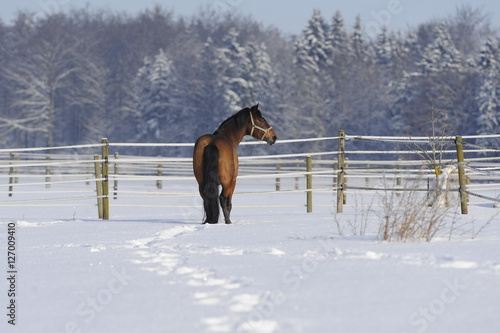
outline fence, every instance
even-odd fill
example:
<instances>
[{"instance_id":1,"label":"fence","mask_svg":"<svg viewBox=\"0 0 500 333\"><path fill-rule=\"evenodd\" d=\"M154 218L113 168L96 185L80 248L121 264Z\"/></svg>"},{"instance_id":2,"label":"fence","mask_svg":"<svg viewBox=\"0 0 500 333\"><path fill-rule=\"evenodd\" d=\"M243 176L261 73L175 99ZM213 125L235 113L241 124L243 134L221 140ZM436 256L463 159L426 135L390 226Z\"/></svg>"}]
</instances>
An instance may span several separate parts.
<instances>
[{"instance_id":1,"label":"fence","mask_svg":"<svg viewBox=\"0 0 500 333\"><path fill-rule=\"evenodd\" d=\"M337 212L342 212L346 199L346 189L362 191L419 191L434 192L436 197L442 194L446 195L450 192L458 192L462 215L468 213L469 196L474 196L486 202L500 203L500 195L489 196L478 193L487 189L495 191L500 189L500 148L477 145L463 140L490 139L499 139L500 135L452 137L388 137L366 136L349 136L340 130L339 141L337 200ZM358 141L371 142L377 145L383 143L387 146L391 146L394 150L379 150L381 149L351 151L346 153L346 141ZM383 183L378 186L348 186L345 178L347 174L350 179L377 177L383 176ZM364 155L373 156L373 154L384 156L397 156L397 160L357 160L357 156ZM427 180L425 186L414 185L410 187L404 186L401 179L412 180ZM449 182L452 178L453 171L455 171L458 185L450 188ZM396 178L393 188L388 187L387 178ZM350 160L346 158L347 153L355 158ZM432 179L434 183L434 189L429 185Z\"/></svg>"},{"instance_id":2,"label":"fence","mask_svg":"<svg viewBox=\"0 0 500 333\"><path fill-rule=\"evenodd\" d=\"M459 182L448 190L459 194L463 213L467 213L468 204L500 202L500 162L499 148L479 146L468 142L482 137L462 137L451 138L350 136L341 131L337 137L278 141L277 145L290 145L291 154L241 156L239 181L258 179L272 181L273 187L245 193L238 192L234 195L305 193L303 205L309 213L313 211L313 193L318 192L336 192L336 210L341 213L348 200L350 193L373 191L402 191L407 190L432 192L431 184L447 167L454 166L457 170ZM44 148L6 149L0 150L0 175L4 175L0 190L5 187L8 198L0 201L0 206L60 207L66 205L97 206L99 219L110 219L110 210L130 205L121 203L120 198L138 198L132 205L145 207L197 207L177 200L200 196L196 191L182 191L164 186L173 182L195 183L191 168L192 157L174 157L123 155L118 151L128 148L160 149L166 152L184 148L189 154L194 144L147 144L111 143L105 138L100 144ZM316 152L302 152L295 146L306 142L316 143L326 148ZM165 198L166 204L149 204L149 198ZM419 186L408 188L403 185L410 180L420 180ZM242 142L243 146L257 145L261 142ZM154 185L156 192L144 187L145 183ZM60 185L73 186L62 190L53 188ZM292 183L294 188L284 189L282 185ZM360 142L369 149L356 149ZM474 196L479 202L469 202L469 196ZM500 135L494 135L487 138L498 139Z\"/></svg>"}]
</instances>

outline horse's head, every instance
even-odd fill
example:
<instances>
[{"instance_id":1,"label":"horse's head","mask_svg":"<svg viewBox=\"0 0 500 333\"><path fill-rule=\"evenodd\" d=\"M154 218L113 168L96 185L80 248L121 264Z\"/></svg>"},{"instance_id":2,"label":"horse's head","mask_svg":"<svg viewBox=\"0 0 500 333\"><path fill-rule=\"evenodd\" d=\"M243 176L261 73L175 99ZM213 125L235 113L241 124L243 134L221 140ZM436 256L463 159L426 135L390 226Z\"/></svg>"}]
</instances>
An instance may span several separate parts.
<instances>
[{"instance_id":1,"label":"horse's head","mask_svg":"<svg viewBox=\"0 0 500 333\"><path fill-rule=\"evenodd\" d=\"M270 145L274 144L277 139L276 133L264 118L259 108L259 103L250 109L250 116L251 126L250 135L255 138L266 142Z\"/></svg>"}]
</instances>

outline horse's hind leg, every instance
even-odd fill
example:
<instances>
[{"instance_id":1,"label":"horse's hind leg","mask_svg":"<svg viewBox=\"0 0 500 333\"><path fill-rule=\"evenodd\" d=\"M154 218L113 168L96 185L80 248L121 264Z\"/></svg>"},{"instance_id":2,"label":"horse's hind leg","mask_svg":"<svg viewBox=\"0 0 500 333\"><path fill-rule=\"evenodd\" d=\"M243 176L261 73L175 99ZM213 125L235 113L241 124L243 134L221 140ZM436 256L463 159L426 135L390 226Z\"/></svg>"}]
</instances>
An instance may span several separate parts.
<instances>
[{"instance_id":1,"label":"horse's hind leg","mask_svg":"<svg viewBox=\"0 0 500 333\"><path fill-rule=\"evenodd\" d=\"M215 208L213 207L212 206L212 202L207 195L207 193L204 193L202 186L201 185L199 191L203 201L204 208L205 214L205 218L203 222L203 224L216 224L218 223L218 219L213 218L213 216L211 220L210 212ZM218 212L217 215L218 217Z\"/></svg>"},{"instance_id":2,"label":"horse's hind leg","mask_svg":"<svg viewBox=\"0 0 500 333\"><path fill-rule=\"evenodd\" d=\"M220 202L223 212L226 224L230 224L232 223L230 219L230 214L232 207L231 197L224 197L224 195L222 193L219 198Z\"/></svg>"},{"instance_id":3,"label":"horse's hind leg","mask_svg":"<svg viewBox=\"0 0 500 333\"><path fill-rule=\"evenodd\" d=\"M230 215L232 207L232 196L234 191L235 185L236 184L231 184L230 186L224 187L220 196L219 197L220 205L221 205L225 220L226 225L227 224L231 224Z\"/></svg>"}]
</instances>

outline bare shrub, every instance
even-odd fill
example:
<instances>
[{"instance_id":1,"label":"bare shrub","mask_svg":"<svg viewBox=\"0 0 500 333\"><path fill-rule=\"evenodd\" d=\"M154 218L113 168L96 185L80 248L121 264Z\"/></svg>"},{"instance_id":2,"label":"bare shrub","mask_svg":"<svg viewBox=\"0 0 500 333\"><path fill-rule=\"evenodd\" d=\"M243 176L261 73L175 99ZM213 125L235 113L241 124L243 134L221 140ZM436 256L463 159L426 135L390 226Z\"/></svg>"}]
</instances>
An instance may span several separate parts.
<instances>
[{"instance_id":1,"label":"bare shrub","mask_svg":"<svg viewBox=\"0 0 500 333\"><path fill-rule=\"evenodd\" d=\"M351 236L363 236L366 234L369 223L374 215L375 211L373 208L376 197L371 197L369 203L365 205L365 200L362 196L358 195L354 195L354 210L355 214L350 218L346 218L345 222L343 224L339 217L346 214L344 213L340 214L336 212L333 212L334 220L337 227L337 231L339 236L345 236L347 232Z\"/></svg>"},{"instance_id":2,"label":"bare shrub","mask_svg":"<svg viewBox=\"0 0 500 333\"><path fill-rule=\"evenodd\" d=\"M444 205L437 203L430 205L427 193L419 185L423 183L421 177L417 177L415 180L406 182L402 189L396 192L386 186L386 190L380 196L382 207L381 213L379 217L379 229L378 236L380 240L389 241L424 240L429 241L449 222L453 225L453 221L457 218L456 205Z\"/></svg>"}]
</instances>

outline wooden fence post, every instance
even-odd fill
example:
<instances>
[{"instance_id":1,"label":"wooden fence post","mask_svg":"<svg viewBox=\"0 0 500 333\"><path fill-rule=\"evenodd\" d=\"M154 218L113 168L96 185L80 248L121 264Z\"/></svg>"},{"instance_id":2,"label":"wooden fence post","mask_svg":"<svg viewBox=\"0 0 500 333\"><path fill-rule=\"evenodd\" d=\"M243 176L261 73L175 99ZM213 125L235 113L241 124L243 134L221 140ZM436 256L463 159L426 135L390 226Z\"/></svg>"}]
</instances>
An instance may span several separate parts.
<instances>
[{"instance_id":1,"label":"wooden fence post","mask_svg":"<svg viewBox=\"0 0 500 333\"><path fill-rule=\"evenodd\" d=\"M119 153L117 152L115 152L114 156L115 160L114 167L114 175L117 176L119 172L118 162L117 162L119 158ZM115 176L113 188L114 192L113 195L113 199L115 199L116 201L118 194L118 180Z\"/></svg>"},{"instance_id":2,"label":"wooden fence post","mask_svg":"<svg viewBox=\"0 0 500 333\"><path fill-rule=\"evenodd\" d=\"M11 197L12 197L13 193L13 189L14 179L15 168L11 166L9 169L9 187L8 196ZM10 153L10 160L11 160L10 164L12 165L13 161L15 161L15 157L14 153Z\"/></svg>"},{"instance_id":3,"label":"wooden fence post","mask_svg":"<svg viewBox=\"0 0 500 333\"><path fill-rule=\"evenodd\" d=\"M370 181L370 177L369 179L368 174L366 178L365 176L365 184L368 188ZM371 166L369 163L367 164L366 165L366 169L369 170Z\"/></svg>"},{"instance_id":4,"label":"wooden fence post","mask_svg":"<svg viewBox=\"0 0 500 333\"><path fill-rule=\"evenodd\" d=\"M85 168L85 174L92 174L91 167L92 169L92 163L86 163ZM90 185L91 182L90 179L91 178L87 179L85 183L86 185Z\"/></svg>"},{"instance_id":5,"label":"wooden fence post","mask_svg":"<svg viewBox=\"0 0 500 333\"><path fill-rule=\"evenodd\" d=\"M344 191L343 192L343 204L345 205L347 202L347 195L345 190L347 185L348 179L346 175L346 170L348 169L349 165L349 159L347 158L346 157L344 162L343 169L343 183L342 181Z\"/></svg>"},{"instance_id":6,"label":"wooden fence post","mask_svg":"<svg viewBox=\"0 0 500 333\"><path fill-rule=\"evenodd\" d=\"M157 176L160 177L164 176L163 175L163 166L162 164L158 164L157 168L158 168L157 172ZM160 179L158 179L156 183L157 189L162 189L163 187L163 181Z\"/></svg>"},{"instance_id":7,"label":"wooden fence post","mask_svg":"<svg viewBox=\"0 0 500 333\"><path fill-rule=\"evenodd\" d=\"M312 157L307 155L306 160L306 166L308 174L306 175L307 201L307 213L311 213L312 211L312 174L309 173L312 172Z\"/></svg>"},{"instance_id":8,"label":"wooden fence post","mask_svg":"<svg viewBox=\"0 0 500 333\"><path fill-rule=\"evenodd\" d=\"M463 147L462 138L461 136L457 136L455 140L457 155L458 166L459 184L459 191L461 207L461 214L468 214L468 199L467 190L466 186L467 182L464 166L465 163Z\"/></svg>"},{"instance_id":9,"label":"wooden fence post","mask_svg":"<svg viewBox=\"0 0 500 333\"><path fill-rule=\"evenodd\" d=\"M102 145L102 157L103 161L102 166L102 176L103 180L102 184L103 192L102 190L103 200L103 220L109 220L109 144L108 139L104 138L102 140L103 147Z\"/></svg>"},{"instance_id":10,"label":"wooden fence post","mask_svg":"<svg viewBox=\"0 0 500 333\"><path fill-rule=\"evenodd\" d=\"M337 188L337 185L338 181L336 172L338 172L339 168L338 166L338 162L334 162L333 165L334 174L333 179L333 187L336 188Z\"/></svg>"},{"instance_id":11,"label":"wooden fence post","mask_svg":"<svg viewBox=\"0 0 500 333\"><path fill-rule=\"evenodd\" d=\"M95 155L94 158L94 172L96 180L96 192L97 196L98 214L98 218L101 219L103 218L103 203L102 192L103 188L102 184L102 180L100 180L102 177L101 167L101 163L99 163L100 157L99 155Z\"/></svg>"},{"instance_id":12,"label":"wooden fence post","mask_svg":"<svg viewBox=\"0 0 500 333\"><path fill-rule=\"evenodd\" d=\"M338 150L339 148L338 157L338 166L339 170L337 174L337 213L343 213L343 207L345 199L345 169L344 171L345 163L345 131L339 131L339 137Z\"/></svg>"},{"instance_id":13,"label":"wooden fence post","mask_svg":"<svg viewBox=\"0 0 500 333\"><path fill-rule=\"evenodd\" d=\"M276 191L280 191L281 187L281 178L277 177L276 180L276 186L275 184ZM280 173L281 167L281 163L277 163L276 166L276 172L277 174Z\"/></svg>"},{"instance_id":14,"label":"wooden fence post","mask_svg":"<svg viewBox=\"0 0 500 333\"><path fill-rule=\"evenodd\" d=\"M398 175L400 175L400 171L399 171L401 168L400 163L399 165L400 158L398 158L398 164L396 166L396 176L397 174L396 182L396 186L398 187L402 186L402 178ZM401 192L396 192L396 197L400 197L401 196Z\"/></svg>"},{"instance_id":15,"label":"wooden fence post","mask_svg":"<svg viewBox=\"0 0 500 333\"><path fill-rule=\"evenodd\" d=\"M19 171L19 167L15 167L17 168L14 168L14 173L16 176L14 178L14 183L17 184L19 183L19 176L18 178ZM21 158L19 155L14 157L15 163L19 164L19 163L21 159Z\"/></svg>"},{"instance_id":16,"label":"wooden fence post","mask_svg":"<svg viewBox=\"0 0 500 333\"><path fill-rule=\"evenodd\" d=\"M51 187L50 183L51 179L50 174L51 176L51 169L49 165L46 166L45 175L46 175L45 182L46 182L45 186L46 188L50 188ZM49 155L48 157L47 155L46 160L49 164L51 160L50 156Z\"/></svg>"},{"instance_id":17,"label":"wooden fence post","mask_svg":"<svg viewBox=\"0 0 500 333\"><path fill-rule=\"evenodd\" d=\"M295 177L295 190L298 190L299 188L299 177ZM296 171L299 171L300 169L300 162L296 162Z\"/></svg>"}]
</instances>

